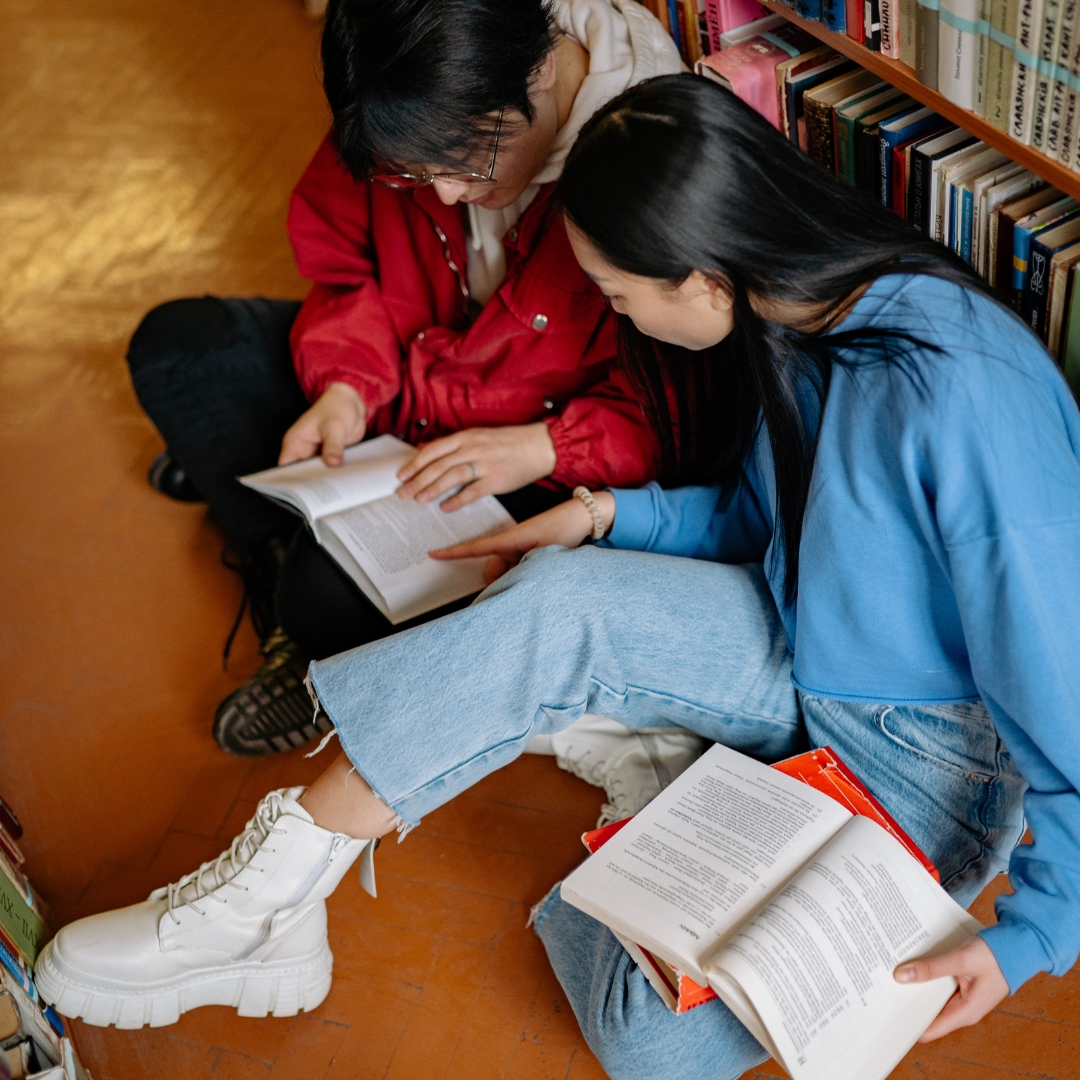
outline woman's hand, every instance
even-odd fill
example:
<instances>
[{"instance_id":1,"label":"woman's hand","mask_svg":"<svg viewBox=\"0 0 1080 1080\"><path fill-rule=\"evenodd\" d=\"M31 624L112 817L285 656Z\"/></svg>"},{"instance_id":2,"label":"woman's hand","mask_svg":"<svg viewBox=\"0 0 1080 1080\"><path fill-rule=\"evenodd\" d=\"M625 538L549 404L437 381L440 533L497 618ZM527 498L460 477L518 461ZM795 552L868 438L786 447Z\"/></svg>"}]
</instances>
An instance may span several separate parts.
<instances>
[{"instance_id":1,"label":"woman's hand","mask_svg":"<svg viewBox=\"0 0 1080 1080\"><path fill-rule=\"evenodd\" d=\"M516 490L552 473L556 463L555 450L546 423L538 422L530 425L470 429L437 439L423 446L413 460L398 472L397 477L403 484L396 494L403 499L415 498L420 503L430 502L454 487L466 485L455 495L441 504L442 511L454 511L487 494L500 494Z\"/></svg>"},{"instance_id":2,"label":"woman's hand","mask_svg":"<svg viewBox=\"0 0 1080 1080\"><path fill-rule=\"evenodd\" d=\"M329 466L341 465L345 447L358 443L363 439L366 429L366 405L355 389L344 383L336 382L328 385L320 397L285 433L278 464L282 465L312 457L321 450L322 459Z\"/></svg>"},{"instance_id":3,"label":"woman's hand","mask_svg":"<svg viewBox=\"0 0 1080 1080\"><path fill-rule=\"evenodd\" d=\"M981 937L975 936L956 949L937 957L906 962L895 969L894 978L900 983L918 983L950 975L958 979L958 988L920 1039L920 1043L930 1042L959 1028L976 1024L1009 994L1009 986L990 948Z\"/></svg>"},{"instance_id":4,"label":"woman's hand","mask_svg":"<svg viewBox=\"0 0 1080 1080\"><path fill-rule=\"evenodd\" d=\"M580 499L570 498L567 502L512 527L506 531L428 553L434 559L450 559L491 555L485 570L485 583L490 584L518 562L524 554L538 547L556 545L572 548L578 546L593 532L593 520L591 514ZM610 530L615 514L615 498L610 492L594 492L594 498L603 517L606 531Z\"/></svg>"}]
</instances>

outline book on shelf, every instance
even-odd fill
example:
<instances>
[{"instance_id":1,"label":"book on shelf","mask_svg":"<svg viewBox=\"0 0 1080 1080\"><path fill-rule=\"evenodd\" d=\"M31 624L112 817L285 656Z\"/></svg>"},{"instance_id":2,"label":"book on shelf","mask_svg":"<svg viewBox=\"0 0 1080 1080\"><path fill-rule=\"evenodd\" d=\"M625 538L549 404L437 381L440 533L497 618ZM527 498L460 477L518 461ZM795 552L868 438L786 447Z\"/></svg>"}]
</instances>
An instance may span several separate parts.
<instances>
[{"instance_id":1,"label":"book on shelf","mask_svg":"<svg viewBox=\"0 0 1080 1080\"><path fill-rule=\"evenodd\" d=\"M822 0L794 0L794 10L802 18L812 21L820 21L822 12Z\"/></svg>"},{"instance_id":2,"label":"book on shelf","mask_svg":"<svg viewBox=\"0 0 1080 1080\"><path fill-rule=\"evenodd\" d=\"M928 107L923 107L889 120L879 122L879 154L880 202L887 207L891 204L892 190L892 150L900 144L939 131L949 122Z\"/></svg>"},{"instance_id":3,"label":"book on shelf","mask_svg":"<svg viewBox=\"0 0 1080 1080\"><path fill-rule=\"evenodd\" d=\"M1056 226L1039 231L1032 236L1029 258L1030 269L1027 275L1020 305L1021 318L1041 339L1046 337L1046 320L1051 264L1054 257L1073 248L1080 240L1080 219L1074 217Z\"/></svg>"},{"instance_id":4,"label":"book on shelf","mask_svg":"<svg viewBox=\"0 0 1080 1080\"><path fill-rule=\"evenodd\" d=\"M907 67L914 70L916 63L916 0L899 0L899 59Z\"/></svg>"},{"instance_id":5,"label":"book on shelf","mask_svg":"<svg viewBox=\"0 0 1080 1080\"><path fill-rule=\"evenodd\" d=\"M776 127L780 128L776 82L776 69L779 64L816 47L817 42L810 34L790 22L767 32L767 36L756 35L700 59L695 68L697 73L724 85Z\"/></svg>"},{"instance_id":6,"label":"book on shelf","mask_svg":"<svg viewBox=\"0 0 1080 1080\"><path fill-rule=\"evenodd\" d=\"M1061 138L1070 85L1070 71L1073 61L1078 5L1078 0L1064 0L1061 30L1055 67L1051 79L1050 98L1046 127L1044 153L1053 160L1058 160L1061 148Z\"/></svg>"},{"instance_id":7,"label":"book on shelf","mask_svg":"<svg viewBox=\"0 0 1080 1080\"><path fill-rule=\"evenodd\" d=\"M959 127L921 141L913 150L911 157L911 169L912 173L909 192L908 218L915 229L933 238L935 233L934 202L931 195L932 169L934 162L955 151L974 144L976 140Z\"/></svg>"},{"instance_id":8,"label":"book on shelf","mask_svg":"<svg viewBox=\"0 0 1080 1080\"><path fill-rule=\"evenodd\" d=\"M1017 21L1018 0L990 0L990 24L986 52L985 101L985 119L1001 132L1008 132L1011 101L1014 38Z\"/></svg>"},{"instance_id":9,"label":"book on shelf","mask_svg":"<svg viewBox=\"0 0 1080 1080\"><path fill-rule=\"evenodd\" d=\"M891 152L892 159L891 176L891 188L888 206L901 217L906 217L907 200L910 181L910 172L911 150L918 143L919 139L911 139L894 147Z\"/></svg>"},{"instance_id":10,"label":"book on shelf","mask_svg":"<svg viewBox=\"0 0 1080 1080\"><path fill-rule=\"evenodd\" d=\"M846 21L847 17L846 0L821 0L822 7L821 16L822 25L831 31L843 34L846 33Z\"/></svg>"},{"instance_id":11,"label":"book on shelf","mask_svg":"<svg viewBox=\"0 0 1080 1080\"><path fill-rule=\"evenodd\" d=\"M1002 225L1009 207L1046 188L1045 181L1029 172L1019 174L1007 181L990 189L986 194L985 241L982 252L981 265L976 269L992 287L997 288L1000 266L1004 281L1011 281L1011 256L1012 234L1011 224ZM1008 249L1008 257L1003 266L998 243Z\"/></svg>"},{"instance_id":12,"label":"book on shelf","mask_svg":"<svg viewBox=\"0 0 1080 1080\"><path fill-rule=\"evenodd\" d=\"M936 880L941 880L938 871L831 748L821 747L775 763L770 767L829 796L854 814L869 817L897 838L925 867ZM669 1009L678 1015L717 997L712 987L700 985L647 950L625 938L619 937L621 942ZM584 833L581 841L592 855L631 822L631 817Z\"/></svg>"},{"instance_id":13,"label":"book on shelf","mask_svg":"<svg viewBox=\"0 0 1080 1080\"><path fill-rule=\"evenodd\" d=\"M1030 260L1034 236L1063 224L1080 213L1080 205L1072 197L1064 197L1016 221L1013 227L1012 289L1011 301L1018 313L1022 310L1024 296L1032 268Z\"/></svg>"},{"instance_id":14,"label":"book on shelf","mask_svg":"<svg viewBox=\"0 0 1080 1080\"><path fill-rule=\"evenodd\" d=\"M1077 276L1080 268L1074 265L1069 271L1069 285L1066 303L1065 325L1063 326L1060 356L1063 374L1075 393L1080 397L1080 287L1077 283Z\"/></svg>"},{"instance_id":15,"label":"book on shelf","mask_svg":"<svg viewBox=\"0 0 1080 1080\"><path fill-rule=\"evenodd\" d=\"M977 116L985 118L986 112L989 36L991 0L980 0L977 41L974 111Z\"/></svg>"},{"instance_id":16,"label":"book on shelf","mask_svg":"<svg viewBox=\"0 0 1080 1080\"><path fill-rule=\"evenodd\" d=\"M1012 61L1012 75L1008 135L1027 146L1031 141L1034 99L1038 75L1038 53L1045 0L1019 0Z\"/></svg>"},{"instance_id":17,"label":"book on shelf","mask_svg":"<svg viewBox=\"0 0 1080 1080\"><path fill-rule=\"evenodd\" d=\"M702 985L708 984L794 1080L884 1080L956 990L951 977L922 984L898 984L893 977L895 966L915 956L959 947L982 927L951 899L908 846L872 818L856 815L826 794L732 750L716 744L561 884L561 897Z\"/></svg>"},{"instance_id":18,"label":"book on shelf","mask_svg":"<svg viewBox=\"0 0 1080 1080\"><path fill-rule=\"evenodd\" d=\"M880 0L864 0L864 46L875 53L880 51L881 30L880 15Z\"/></svg>"},{"instance_id":19,"label":"book on shelf","mask_svg":"<svg viewBox=\"0 0 1080 1080\"><path fill-rule=\"evenodd\" d=\"M985 191L1023 171L1021 167L1005 157L1000 164L979 175L962 180L957 189L957 206L960 219L961 236L958 251L962 259L974 268L978 262L982 222L980 214L985 208Z\"/></svg>"},{"instance_id":20,"label":"book on shelf","mask_svg":"<svg viewBox=\"0 0 1080 1080\"><path fill-rule=\"evenodd\" d=\"M1029 195L1001 206L990 223L990 243L994 247L995 253L988 280L999 292L1011 299L1013 292L1014 256L1015 247L1014 242L1015 224L1032 213L1065 198L1064 194L1056 188L1045 186Z\"/></svg>"},{"instance_id":21,"label":"book on shelf","mask_svg":"<svg viewBox=\"0 0 1080 1080\"><path fill-rule=\"evenodd\" d=\"M984 152L986 145L976 140L970 143L961 143L944 155L931 160L930 167L930 210L932 226L929 235L936 241L948 244L948 232L946 176L957 165L970 160L972 156Z\"/></svg>"},{"instance_id":22,"label":"book on shelf","mask_svg":"<svg viewBox=\"0 0 1080 1080\"><path fill-rule=\"evenodd\" d=\"M880 123L901 118L921 108L912 98L905 95L896 99L877 111L857 118L854 124L854 140L856 163L856 187L868 192L880 203Z\"/></svg>"},{"instance_id":23,"label":"book on shelf","mask_svg":"<svg viewBox=\"0 0 1080 1080\"><path fill-rule=\"evenodd\" d=\"M1039 63L1035 81L1032 109L1031 146L1035 149L1045 152L1053 85L1056 80L1053 75L1060 47L1066 6L1062 0L1044 0L1044 5L1041 32L1038 37L1038 51Z\"/></svg>"},{"instance_id":24,"label":"book on shelf","mask_svg":"<svg viewBox=\"0 0 1080 1080\"><path fill-rule=\"evenodd\" d=\"M846 34L850 39L859 44L864 44L865 30L864 0L846 0Z\"/></svg>"},{"instance_id":25,"label":"book on shelf","mask_svg":"<svg viewBox=\"0 0 1080 1080\"><path fill-rule=\"evenodd\" d=\"M779 120L778 126L781 133L790 138L791 120L789 113L789 105L795 94L788 94L788 83L790 79L795 79L803 72L811 70L827 59L837 58L839 54L827 46L818 45L804 53L782 60L777 64L774 75L777 99L777 113Z\"/></svg>"},{"instance_id":26,"label":"book on shelf","mask_svg":"<svg viewBox=\"0 0 1080 1080\"><path fill-rule=\"evenodd\" d=\"M1061 125L1060 143L1057 158L1065 167L1071 167L1078 143L1077 134L1080 127L1080 88L1080 25L1073 25L1072 38L1072 51L1067 70L1061 73L1062 81L1068 81L1064 96L1065 102ZM1075 21L1080 24L1080 15Z\"/></svg>"},{"instance_id":27,"label":"book on shelf","mask_svg":"<svg viewBox=\"0 0 1080 1080\"><path fill-rule=\"evenodd\" d=\"M943 228L943 242L957 254L961 254L965 244L964 231L962 188L965 183L985 174L989 170L998 168L1008 163L1006 156L984 144L978 144L977 152L956 162L943 172L943 202L945 218ZM967 223L970 228L970 216Z\"/></svg>"},{"instance_id":28,"label":"book on shelf","mask_svg":"<svg viewBox=\"0 0 1080 1080\"><path fill-rule=\"evenodd\" d=\"M834 111L834 139L836 148L837 176L854 186L857 182L858 172L857 166L856 121L878 111L888 104L904 97L903 92L889 84L881 83L853 99L838 103Z\"/></svg>"},{"instance_id":29,"label":"book on shelf","mask_svg":"<svg viewBox=\"0 0 1080 1080\"><path fill-rule=\"evenodd\" d=\"M977 26L980 14L981 0L941 0L939 12L939 28L937 89L951 103L974 112L978 48Z\"/></svg>"},{"instance_id":30,"label":"book on shelf","mask_svg":"<svg viewBox=\"0 0 1080 1080\"><path fill-rule=\"evenodd\" d=\"M1051 356L1060 363L1062 358L1061 349L1071 270L1080 263L1080 245L1075 245L1057 253L1051 259L1047 300L1046 329L1046 344Z\"/></svg>"},{"instance_id":31,"label":"book on shelf","mask_svg":"<svg viewBox=\"0 0 1080 1080\"><path fill-rule=\"evenodd\" d=\"M396 497L398 470L416 454L415 449L392 436L384 435L346 449L344 464L330 469L317 457L242 477L240 482L303 516L315 538L391 623L396 624L483 590L484 557L443 562L429 559L428 551L504 530L512 525L514 520L493 496L486 496L450 514L440 510L441 500L424 504Z\"/></svg>"},{"instance_id":32,"label":"book on shelf","mask_svg":"<svg viewBox=\"0 0 1080 1080\"><path fill-rule=\"evenodd\" d=\"M915 74L920 83L933 90L938 90L939 18L939 0L916 0L915 17Z\"/></svg>"},{"instance_id":33,"label":"book on shelf","mask_svg":"<svg viewBox=\"0 0 1080 1080\"><path fill-rule=\"evenodd\" d=\"M1043 186L1044 182L1029 170L1017 167L995 183L983 185L979 184L976 231L973 240L973 255L972 266L983 279L988 281L991 263L990 240L991 220L1001 205L1023 197Z\"/></svg>"},{"instance_id":34,"label":"book on shelf","mask_svg":"<svg viewBox=\"0 0 1080 1080\"><path fill-rule=\"evenodd\" d=\"M802 149L807 150L808 138L804 110L805 92L838 75L852 70L855 64L832 51L828 50L830 54L804 67L798 66L791 68L787 73L785 80L786 107L783 119L786 124L785 132L790 140Z\"/></svg>"},{"instance_id":35,"label":"book on shelf","mask_svg":"<svg viewBox=\"0 0 1080 1080\"><path fill-rule=\"evenodd\" d=\"M807 152L812 159L835 172L836 158L834 135L834 109L838 102L848 100L852 97L865 92L880 81L874 74L863 69L858 68L822 83L804 94L804 113L807 131Z\"/></svg>"},{"instance_id":36,"label":"book on shelf","mask_svg":"<svg viewBox=\"0 0 1080 1080\"><path fill-rule=\"evenodd\" d=\"M896 0L879 0L879 11L880 31L879 50L882 55L895 59L899 59L899 42L897 20L897 5Z\"/></svg>"},{"instance_id":37,"label":"book on shelf","mask_svg":"<svg viewBox=\"0 0 1080 1080\"><path fill-rule=\"evenodd\" d=\"M720 34L717 43L712 47L711 52L722 51L750 38L769 32L774 32L780 27L793 25L783 15L774 13L739 26L723 30ZM710 28L710 44L712 40ZM709 0L711 5L714 0Z\"/></svg>"}]
</instances>

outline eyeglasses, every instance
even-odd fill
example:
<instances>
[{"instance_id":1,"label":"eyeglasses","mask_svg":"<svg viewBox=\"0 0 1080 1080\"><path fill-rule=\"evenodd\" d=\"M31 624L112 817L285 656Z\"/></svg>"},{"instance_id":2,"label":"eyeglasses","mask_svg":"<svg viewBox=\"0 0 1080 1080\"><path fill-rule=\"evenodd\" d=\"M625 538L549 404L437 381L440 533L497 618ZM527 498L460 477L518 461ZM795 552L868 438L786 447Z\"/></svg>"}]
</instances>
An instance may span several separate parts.
<instances>
[{"instance_id":1,"label":"eyeglasses","mask_svg":"<svg viewBox=\"0 0 1080 1080\"><path fill-rule=\"evenodd\" d=\"M494 137L494 144L489 168L486 174L471 172L448 172L411 174L406 172L373 172L369 178L391 187L406 188L430 185L437 180L474 185L495 182L493 174L496 160L503 119L504 109L500 109Z\"/></svg>"}]
</instances>

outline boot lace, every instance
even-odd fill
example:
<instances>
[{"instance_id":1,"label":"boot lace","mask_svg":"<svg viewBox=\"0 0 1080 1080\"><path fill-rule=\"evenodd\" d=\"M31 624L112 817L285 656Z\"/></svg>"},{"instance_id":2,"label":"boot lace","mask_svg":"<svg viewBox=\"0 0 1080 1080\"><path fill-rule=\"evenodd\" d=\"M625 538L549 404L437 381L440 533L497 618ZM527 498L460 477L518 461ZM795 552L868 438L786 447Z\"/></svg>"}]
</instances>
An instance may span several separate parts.
<instances>
[{"instance_id":1,"label":"boot lace","mask_svg":"<svg viewBox=\"0 0 1080 1080\"><path fill-rule=\"evenodd\" d=\"M233 880L244 868L262 872L261 868L250 866L250 861L271 835L285 831L274 828L274 823L281 816L284 793L273 790L262 800L245 830L236 837L228 849L215 859L205 862L196 870L167 886L168 913L175 924L180 921L174 911L188 905L201 915L206 913L197 902L209 898L221 903L228 903L226 899L215 892L226 884L245 892L249 889Z\"/></svg>"},{"instance_id":2,"label":"boot lace","mask_svg":"<svg viewBox=\"0 0 1080 1080\"><path fill-rule=\"evenodd\" d=\"M223 666L226 670L232 646L246 612L250 612L251 622L256 635L263 644L264 655L269 651L271 638L282 632L275 626L274 596L278 575L285 560L286 548L281 538L273 537L252 553L226 546L221 553L221 563L241 577L243 593L238 611L223 648Z\"/></svg>"}]
</instances>

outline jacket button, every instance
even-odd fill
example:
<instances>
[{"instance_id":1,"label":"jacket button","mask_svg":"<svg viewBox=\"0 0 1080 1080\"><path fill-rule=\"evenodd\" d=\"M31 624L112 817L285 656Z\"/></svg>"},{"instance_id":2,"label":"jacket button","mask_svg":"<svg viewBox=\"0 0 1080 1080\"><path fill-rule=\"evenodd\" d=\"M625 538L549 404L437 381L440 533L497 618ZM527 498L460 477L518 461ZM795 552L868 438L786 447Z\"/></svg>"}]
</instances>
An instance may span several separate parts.
<instances>
[{"instance_id":1,"label":"jacket button","mask_svg":"<svg viewBox=\"0 0 1080 1080\"><path fill-rule=\"evenodd\" d=\"M423 341L425 337L425 333L426 332L422 331L417 334L417 340L419 341Z\"/></svg>"},{"instance_id":2,"label":"jacket button","mask_svg":"<svg viewBox=\"0 0 1080 1080\"><path fill-rule=\"evenodd\" d=\"M426 418L420 418L417 422L418 426L422 428L426 427L428 422Z\"/></svg>"},{"instance_id":3,"label":"jacket button","mask_svg":"<svg viewBox=\"0 0 1080 1080\"><path fill-rule=\"evenodd\" d=\"M544 408L547 410L553 410L555 402L550 398L544 398L542 403Z\"/></svg>"},{"instance_id":4,"label":"jacket button","mask_svg":"<svg viewBox=\"0 0 1080 1080\"><path fill-rule=\"evenodd\" d=\"M544 330L547 326L549 321L547 316L543 314L536 314L533 318L531 324L533 328L538 331Z\"/></svg>"},{"instance_id":5,"label":"jacket button","mask_svg":"<svg viewBox=\"0 0 1080 1080\"><path fill-rule=\"evenodd\" d=\"M508 230L507 235L508 239L512 242L517 242L519 234L518 230L515 225Z\"/></svg>"}]
</instances>

